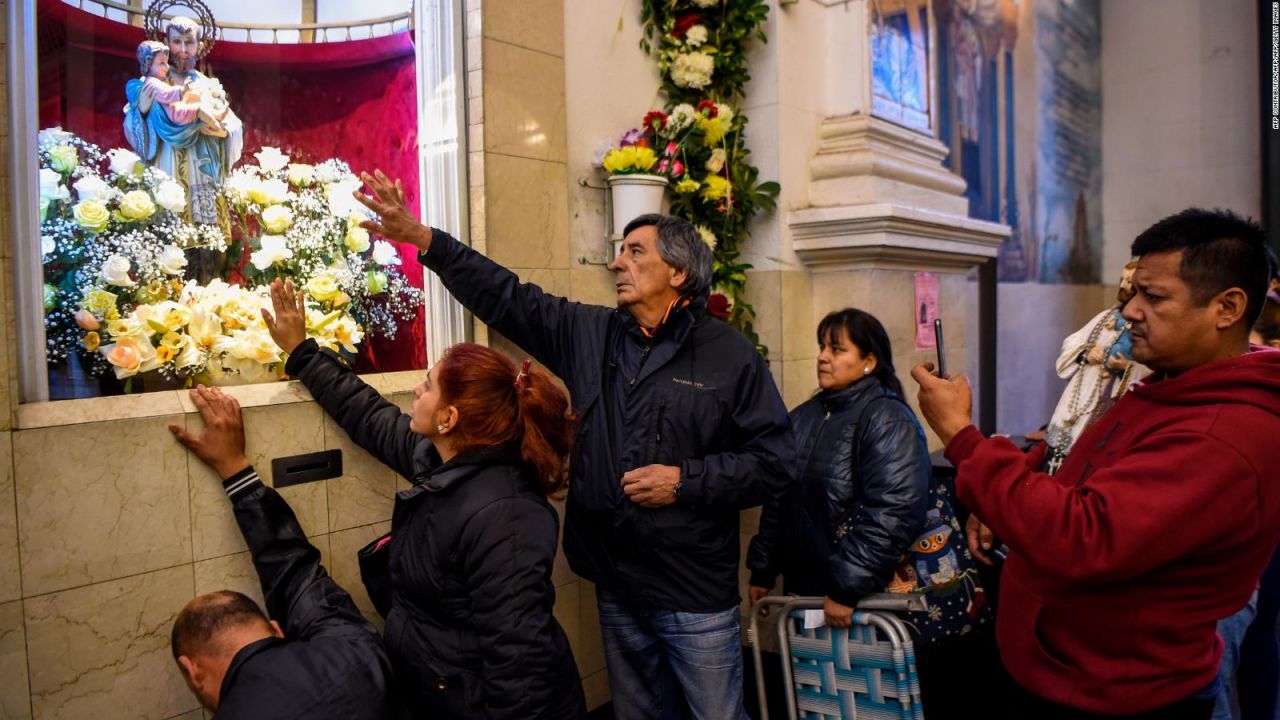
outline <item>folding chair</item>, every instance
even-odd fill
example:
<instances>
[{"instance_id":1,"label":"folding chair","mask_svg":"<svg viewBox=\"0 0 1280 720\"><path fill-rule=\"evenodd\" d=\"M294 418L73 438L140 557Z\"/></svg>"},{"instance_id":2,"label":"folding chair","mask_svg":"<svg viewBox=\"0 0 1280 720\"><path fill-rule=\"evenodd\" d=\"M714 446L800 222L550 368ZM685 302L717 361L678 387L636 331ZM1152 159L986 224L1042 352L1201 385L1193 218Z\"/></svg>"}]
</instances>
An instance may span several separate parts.
<instances>
[{"instance_id":1,"label":"folding chair","mask_svg":"<svg viewBox=\"0 0 1280 720\"><path fill-rule=\"evenodd\" d=\"M906 625L895 613L928 611L926 599L913 595L878 594L865 597L853 611L853 628L838 629L825 626L805 630L803 610L823 608L822 597L765 597L753 608L749 625L761 720L769 719L758 622L763 609L777 609L779 621L777 631L789 720L924 720L915 665L914 649Z\"/></svg>"}]
</instances>

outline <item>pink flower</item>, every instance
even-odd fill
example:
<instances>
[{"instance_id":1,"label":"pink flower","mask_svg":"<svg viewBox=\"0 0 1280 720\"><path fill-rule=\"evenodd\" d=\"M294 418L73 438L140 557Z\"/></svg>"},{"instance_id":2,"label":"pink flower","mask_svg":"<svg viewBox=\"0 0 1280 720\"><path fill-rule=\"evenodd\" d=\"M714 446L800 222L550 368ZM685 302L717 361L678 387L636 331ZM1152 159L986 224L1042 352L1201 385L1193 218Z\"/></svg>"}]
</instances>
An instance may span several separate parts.
<instances>
[{"instance_id":1,"label":"pink flower","mask_svg":"<svg viewBox=\"0 0 1280 720\"><path fill-rule=\"evenodd\" d=\"M678 146L676 142L673 141L668 143L664 151L664 156L674 156L678 150Z\"/></svg>"},{"instance_id":2,"label":"pink flower","mask_svg":"<svg viewBox=\"0 0 1280 720\"><path fill-rule=\"evenodd\" d=\"M674 160L672 166L672 170L671 174L677 177L681 176L685 174L685 166L678 160Z\"/></svg>"}]
</instances>

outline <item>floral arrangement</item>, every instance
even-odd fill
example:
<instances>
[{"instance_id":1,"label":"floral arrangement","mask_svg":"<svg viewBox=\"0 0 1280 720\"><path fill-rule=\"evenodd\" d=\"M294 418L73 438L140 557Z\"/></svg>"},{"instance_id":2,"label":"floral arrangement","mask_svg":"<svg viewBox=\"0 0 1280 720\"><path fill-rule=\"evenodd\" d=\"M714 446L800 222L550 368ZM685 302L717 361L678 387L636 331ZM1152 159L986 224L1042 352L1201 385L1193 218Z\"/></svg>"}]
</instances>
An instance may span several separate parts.
<instances>
[{"instance_id":1,"label":"floral arrangement","mask_svg":"<svg viewBox=\"0 0 1280 720\"><path fill-rule=\"evenodd\" d=\"M272 304L266 288L246 289L215 280L203 286L193 281L183 285L176 299L136 305L127 316L117 316L99 327L91 308L80 311L91 333L102 332L110 341L99 349L120 380L153 370L169 378L191 378L216 385L266 382L283 378L283 357L268 331L261 312ZM322 346L353 354L362 338L362 329L342 309L325 312L308 302L307 333ZM88 299L86 304L112 307L110 299L100 296Z\"/></svg>"},{"instance_id":2,"label":"floral arrangement","mask_svg":"<svg viewBox=\"0 0 1280 720\"><path fill-rule=\"evenodd\" d=\"M368 216L351 195L361 184L346 165L334 159L313 167L294 163L273 147L257 153L258 165L238 168L225 181L223 192L236 220L231 239L218 227L184 221L187 204L185 188L126 149L102 150L56 127L39 133L41 246L44 261L47 357L54 366L76 355L91 376L114 375L129 393L136 375L153 372L171 382L225 384L279 380L284 364L260 314L270 303L266 285L278 277L290 279L307 293L308 334L324 346L352 357L368 332L394 337L398 320L411 320L424 299L421 291L410 286L396 266L401 262L393 245L370 241L369 233L357 225ZM228 252L234 260L227 280L187 281L187 251L199 248Z\"/></svg>"},{"instance_id":3,"label":"floral arrangement","mask_svg":"<svg viewBox=\"0 0 1280 720\"><path fill-rule=\"evenodd\" d=\"M182 277L187 265L186 250L195 248L226 249L227 239L218 227L191 225L181 218L187 202L185 189L158 169L145 167L136 154L119 148L103 154L100 148L56 127L39 133L41 248L45 271L45 294L47 357L52 365L66 360L74 351L80 354L91 374L102 375L110 371L110 363L100 351L102 336L96 327L129 314L138 305L174 299L183 289Z\"/></svg>"},{"instance_id":4,"label":"floral arrangement","mask_svg":"<svg viewBox=\"0 0 1280 720\"><path fill-rule=\"evenodd\" d=\"M370 233L358 224L371 216L351 195L363 185L346 164L336 159L313 165L295 163L276 148L267 147L256 153L257 165L244 164L232 171L224 184L224 193L233 218L233 234L237 239L230 254L242 261L231 277L251 287L266 285L276 278L289 279L327 312L341 309L355 318L367 334L394 339L398 323L411 321L424 301L424 293L410 284L399 269L401 259L395 246L383 240L371 242Z\"/></svg>"},{"instance_id":5,"label":"floral arrangement","mask_svg":"<svg viewBox=\"0 0 1280 720\"><path fill-rule=\"evenodd\" d=\"M780 186L775 182L760 182L758 169L752 165L745 140L746 116L733 108L741 100L750 77L747 67L747 44L753 39L768 41L761 28L768 14L767 0L642 0L643 50L656 58L662 81L662 90L667 102L664 111L647 113L641 127L627 134L616 153L636 144L663 149L650 167L652 172L670 177L671 213L694 222L715 255L714 289L707 310L738 328L766 355L753 328L754 309L743 300L750 265L740 261L740 247L748 235L749 222L757 213L774 209Z\"/></svg>"}]
</instances>

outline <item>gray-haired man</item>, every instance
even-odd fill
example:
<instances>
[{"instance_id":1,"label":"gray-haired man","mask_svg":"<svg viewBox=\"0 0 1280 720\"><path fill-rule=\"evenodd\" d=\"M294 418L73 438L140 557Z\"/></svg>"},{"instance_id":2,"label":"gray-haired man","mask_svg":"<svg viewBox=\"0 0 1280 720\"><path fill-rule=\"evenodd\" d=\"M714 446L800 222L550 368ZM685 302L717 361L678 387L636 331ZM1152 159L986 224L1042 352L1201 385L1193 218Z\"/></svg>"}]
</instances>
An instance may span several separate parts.
<instances>
[{"instance_id":1,"label":"gray-haired man","mask_svg":"<svg viewBox=\"0 0 1280 720\"><path fill-rule=\"evenodd\" d=\"M671 216L645 215L627 225L621 254L610 266L616 281L617 308L591 306L552 296L439 231L419 224L406 212L399 186L380 174L363 177L377 197L356 196L380 218L364 226L389 238L418 245L422 260L465 307L556 373L569 387L578 421L565 533L565 550L573 571L596 584L615 713L618 718L680 718L686 706L694 718L729 720L744 718L738 601L739 511L781 495L790 481L795 449L786 410L765 364L749 341L705 311L712 277L712 254L691 223Z\"/></svg>"}]
</instances>

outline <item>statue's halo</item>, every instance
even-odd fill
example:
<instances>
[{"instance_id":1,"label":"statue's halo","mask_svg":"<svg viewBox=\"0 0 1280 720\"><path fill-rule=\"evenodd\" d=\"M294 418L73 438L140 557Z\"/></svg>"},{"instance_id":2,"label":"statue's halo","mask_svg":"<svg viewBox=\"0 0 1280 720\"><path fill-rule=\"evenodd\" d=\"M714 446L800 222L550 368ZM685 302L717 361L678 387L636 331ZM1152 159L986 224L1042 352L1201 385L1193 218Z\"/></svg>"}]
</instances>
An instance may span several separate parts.
<instances>
[{"instance_id":1,"label":"statue's halo","mask_svg":"<svg viewBox=\"0 0 1280 720\"><path fill-rule=\"evenodd\" d=\"M144 30L150 39L165 42L165 20L170 16L167 11L178 6L191 10L202 29L200 48L197 55L197 60L203 60L211 50L218 36L218 27L211 11L201 0L155 0L148 8L144 17Z\"/></svg>"}]
</instances>

